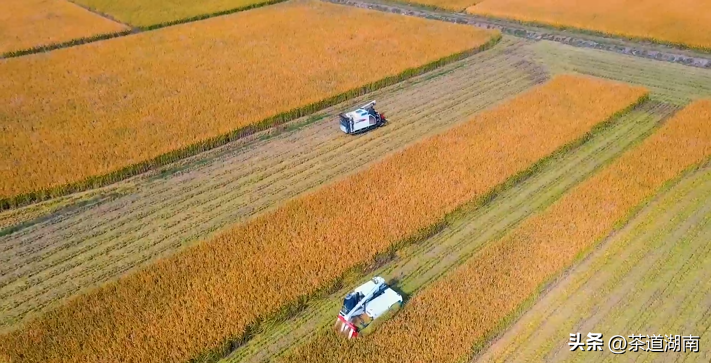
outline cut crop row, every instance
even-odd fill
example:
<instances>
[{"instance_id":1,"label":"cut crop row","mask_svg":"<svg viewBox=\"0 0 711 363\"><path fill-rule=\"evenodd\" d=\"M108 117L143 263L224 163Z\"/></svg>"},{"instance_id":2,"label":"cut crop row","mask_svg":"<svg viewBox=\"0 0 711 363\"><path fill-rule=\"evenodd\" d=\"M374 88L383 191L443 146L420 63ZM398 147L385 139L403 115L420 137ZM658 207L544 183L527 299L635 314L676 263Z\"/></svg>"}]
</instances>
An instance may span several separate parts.
<instances>
[{"instance_id":1,"label":"cut crop row","mask_svg":"<svg viewBox=\"0 0 711 363\"><path fill-rule=\"evenodd\" d=\"M681 111L652 136L589 179L572 190L546 210L529 218L513 231L481 251L464 264L409 301L403 311L369 338L358 341L345 341L329 331L283 358L285 362L317 362L354 360L366 362L453 362L458 361L480 348L486 338L497 332L526 307L544 285L627 219L663 185L678 178L684 171L705 161L711 156L711 101L699 101Z\"/></svg>"},{"instance_id":2,"label":"cut crop row","mask_svg":"<svg viewBox=\"0 0 711 363\"><path fill-rule=\"evenodd\" d=\"M594 128L646 98L646 90L621 84L587 78L560 76L545 85L529 91L509 102L479 115L463 125L414 145L369 168L240 225L219 236L90 293L79 297L14 331L0 337L0 350L13 358L22 355L27 362L131 361L152 362L174 362L187 360L210 350L227 348L252 326L267 317L274 316L331 284L349 270L373 260L376 256L425 236L442 223L444 217L464 203L485 197L496 186L529 171L533 163L586 136Z\"/></svg>"}]
</instances>

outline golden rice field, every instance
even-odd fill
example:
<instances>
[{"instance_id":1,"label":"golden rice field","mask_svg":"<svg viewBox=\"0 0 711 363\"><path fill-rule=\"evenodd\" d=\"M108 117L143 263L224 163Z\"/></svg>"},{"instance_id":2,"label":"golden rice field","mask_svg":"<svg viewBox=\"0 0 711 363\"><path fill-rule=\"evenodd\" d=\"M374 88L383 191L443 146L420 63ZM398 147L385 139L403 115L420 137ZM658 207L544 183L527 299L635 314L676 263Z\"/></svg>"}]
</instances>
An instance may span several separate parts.
<instances>
[{"instance_id":1,"label":"golden rice field","mask_svg":"<svg viewBox=\"0 0 711 363\"><path fill-rule=\"evenodd\" d=\"M251 324L305 295L317 291L356 265L366 262L399 242L420 234L462 204L477 198L556 150L583 137L593 128L647 97L646 89L586 77L558 76L547 84L531 90L500 106L480 114L467 123L405 149L362 171L235 227L219 236L74 300L1 337L0 350L15 359L21 356L28 362L53 361L73 362L102 360L151 362L183 361L220 346L227 340L239 338ZM355 218L369 214L370 219Z\"/></svg>"},{"instance_id":2,"label":"golden rice field","mask_svg":"<svg viewBox=\"0 0 711 363\"><path fill-rule=\"evenodd\" d=\"M127 26L96 15L72 3L62 0L2 0L0 4L0 54L69 41L79 38L87 38L103 34L115 33L128 30Z\"/></svg>"},{"instance_id":3,"label":"golden rice field","mask_svg":"<svg viewBox=\"0 0 711 363\"><path fill-rule=\"evenodd\" d=\"M707 160L711 155L711 99L694 103L677 114L650 137L568 193L543 212L533 215L501 239L487 246L465 263L411 299L399 314L366 339L350 343L329 332L301 346L283 358L284 362L314 362L355 360L365 362L456 362L472 354L484 339L501 328L501 324L524 307L527 301L540 292L541 286L562 271L624 221L644 202L666 183L676 178L685 170Z\"/></svg>"},{"instance_id":4,"label":"golden rice field","mask_svg":"<svg viewBox=\"0 0 711 363\"><path fill-rule=\"evenodd\" d=\"M75 1L89 8L111 16L123 22L139 27L145 27L184 20L196 17L238 9L270 2L269 0L213 0L201 1L179 0L79 0Z\"/></svg>"},{"instance_id":5,"label":"golden rice field","mask_svg":"<svg viewBox=\"0 0 711 363\"><path fill-rule=\"evenodd\" d=\"M0 363L168 362L172 363L343 362L514 362L596 360L591 356L572 356L566 346L569 330L622 334L663 332L702 335L702 354L673 356L670 360L709 361L704 342L711 323L708 294L711 169L711 18L708 1L583 2L570 0L348 0L349 7L319 0L0 0ZM332 330L345 293L373 276L383 276L406 300L402 307L350 342ZM338 115L374 98L389 124L361 135L344 135L337 126ZM668 358L626 354L623 360L654 361ZM413 9L406 1L442 10Z\"/></svg>"},{"instance_id":6,"label":"golden rice field","mask_svg":"<svg viewBox=\"0 0 711 363\"><path fill-rule=\"evenodd\" d=\"M183 150L192 145L201 151L206 145L195 145L264 120L373 83L458 53L476 49L497 39L498 34L465 26L400 16L312 1L292 2L51 52L0 61L0 98L9 101L0 103L0 152L0 199L74 183L128 168L176 150ZM354 49L367 49L370 56L364 57ZM110 177L119 179L125 175L120 172Z\"/></svg>"},{"instance_id":7,"label":"golden rice field","mask_svg":"<svg viewBox=\"0 0 711 363\"><path fill-rule=\"evenodd\" d=\"M704 49L711 49L711 2L704 0L681 0L677 1L647 0L630 1L606 0L583 2L572 0L486 0L466 9L468 13L527 22L541 23L557 27L588 30L630 38L646 39L664 43L669 43Z\"/></svg>"}]
</instances>

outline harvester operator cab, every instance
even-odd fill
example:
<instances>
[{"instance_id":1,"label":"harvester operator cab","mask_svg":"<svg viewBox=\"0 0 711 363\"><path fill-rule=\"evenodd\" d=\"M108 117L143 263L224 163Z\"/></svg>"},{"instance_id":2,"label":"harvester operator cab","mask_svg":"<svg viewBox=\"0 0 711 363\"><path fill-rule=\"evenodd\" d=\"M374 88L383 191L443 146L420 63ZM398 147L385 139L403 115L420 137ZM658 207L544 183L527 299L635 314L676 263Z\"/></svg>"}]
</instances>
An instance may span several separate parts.
<instances>
[{"instance_id":1,"label":"harvester operator cab","mask_svg":"<svg viewBox=\"0 0 711 363\"><path fill-rule=\"evenodd\" d=\"M339 114L340 122L340 129L347 134L356 134L367 131L371 129L383 126L386 122L385 116L377 112L374 107L377 101L371 101L371 102L358 108L353 111Z\"/></svg>"},{"instance_id":2,"label":"harvester operator cab","mask_svg":"<svg viewBox=\"0 0 711 363\"><path fill-rule=\"evenodd\" d=\"M360 292L351 292L345 297L341 311L341 314L345 316L352 311L356 306L365 296ZM354 312L356 316L358 312Z\"/></svg>"}]
</instances>

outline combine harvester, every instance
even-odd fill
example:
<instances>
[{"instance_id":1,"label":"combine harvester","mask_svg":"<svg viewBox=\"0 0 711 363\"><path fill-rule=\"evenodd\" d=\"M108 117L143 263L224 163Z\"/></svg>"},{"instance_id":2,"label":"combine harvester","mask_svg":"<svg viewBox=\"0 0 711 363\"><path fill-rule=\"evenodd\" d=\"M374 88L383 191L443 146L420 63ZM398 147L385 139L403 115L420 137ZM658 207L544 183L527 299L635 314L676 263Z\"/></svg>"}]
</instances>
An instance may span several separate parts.
<instances>
[{"instance_id":1,"label":"combine harvester","mask_svg":"<svg viewBox=\"0 0 711 363\"><path fill-rule=\"evenodd\" d=\"M338 316L335 327L338 332L348 337L348 339L356 337L373 321L383 315L395 306L400 307L403 301L402 296L390 288L382 277L374 277L373 279L360 286L346 296Z\"/></svg>"},{"instance_id":2,"label":"combine harvester","mask_svg":"<svg viewBox=\"0 0 711 363\"><path fill-rule=\"evenodd\" d=\"M340 127L343 132L347 134L358 134L385 125L387 121L383 115L377 112L374 108L376 101L371 101L371 102L351 112L339 114L340 118Z\"/></svg>"}]
</instances>

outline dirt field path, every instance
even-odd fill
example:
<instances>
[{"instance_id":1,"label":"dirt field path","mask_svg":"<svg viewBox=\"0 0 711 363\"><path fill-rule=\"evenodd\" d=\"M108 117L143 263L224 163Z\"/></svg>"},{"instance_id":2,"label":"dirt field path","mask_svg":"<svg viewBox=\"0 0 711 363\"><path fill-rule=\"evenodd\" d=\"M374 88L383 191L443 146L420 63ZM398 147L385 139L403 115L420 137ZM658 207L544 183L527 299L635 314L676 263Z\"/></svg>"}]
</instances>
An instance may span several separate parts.
<instances>
[{"instance_id":1,"label":"dirt field path","mask_svg":"<svg viewBox=\"0 0 711 363\"><path fill-rule=\"evenodd\" d=\"M354 137L342 134L333 119L344 108L367 102L365 97L292 123L276 135L263 134L205 153L152 173L90 193L84 199L73 196L55 202L47 214L17 211L7 219L9 226L0 235L0 327L8 328L25 317L67 297L103 283L206 237L223 227L254 215L295 196L359 169L421 138L467 120L470 115L516 94L548 78L544 68L529 60L528 42L510 38L488 51L367 96L379 101L380 109L391 122L387 127Z\"/></svg>"},{"instance_id":2,"label":"dirt field path","mask_svg":"<svg viewBox=\"0 0 711 363\"><path fill-rule=\"evenodd\" d=\"M711 243L711 166L707 166L689 176L654 201L624 229L602 244L600 248L574 269L514 324L510 329L475 361L481 362L559 362L563 361L708 362L711 357L708 349L711 318ZM578 332L585 337L588 332L602 333L606 343L613 335L691 335L700 336L700 353L654 352L627 352L621 355L613 355L605 346L602 352L570 352L569 334Z\"/></svg>"},{"instance_id":3,"label":"dirt field path","mask_svg":"<svg viewBox=\"0 0 711 363\"><path fill-rule=\"evenodd\" d=\"M383 276L405 295L412 295L449 270L457 266L487 243L502 235L532 213L549 205L573 186L590 175L598 168L613 159L625 149L648 133L661 120L672 114L677 108L673 106L649 101L644 106L622 118L612 127L603 131L587 143L571 152L549 162L535 175L503 193L486 206L465 213L454 223L433 237L399 252L397 258L371 274ZM296 317L285 322L267 328L233 353L225 362L262 362L315 335L320 329L329 329L333 323L343 298L351 286L334 294L330 298L316 301Z\"/></svg>"}]
</instances>

